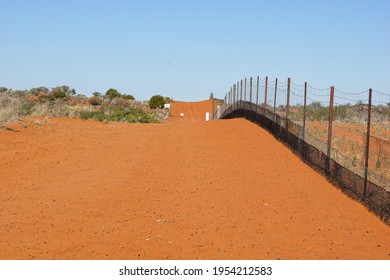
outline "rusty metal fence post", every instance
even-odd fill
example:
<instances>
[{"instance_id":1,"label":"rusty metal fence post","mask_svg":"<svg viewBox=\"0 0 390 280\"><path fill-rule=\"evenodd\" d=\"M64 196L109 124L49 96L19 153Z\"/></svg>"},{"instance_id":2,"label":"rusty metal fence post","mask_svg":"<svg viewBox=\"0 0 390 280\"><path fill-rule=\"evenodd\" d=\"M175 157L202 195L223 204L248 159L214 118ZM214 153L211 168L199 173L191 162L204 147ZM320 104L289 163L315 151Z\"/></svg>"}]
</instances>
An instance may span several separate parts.
<instances>
[{"instance_id":1,"label":"rusty metal fence post","mask_svg":"<svg viewBox=\"0 0 390 280\"><path fill-rule=\"evenodd\" d=\"M229 109L230 97L230 96L231 88L227 94L227 105L226 103L227 107L227 111Z\"/></svg>"},{"instance_id":2,"label":"rusty metal fence post","mask_svg":"<svg viewBox=\"0 0 390 280\"><path fill-rule=\"evenodd\" d=\"M303 124L302 139L305 140L306 123L306 113L307 91L307 82L305 82L304 85L304 100L303 117Z\"/></svg>"},{"instance_id":3,"label":"rusty metal fence post","mask_svg":"<svg viewBox=\"0 0 390 280\"><path fill-rule=\"evenodd\" d=\"M243 81L241 78L240 89L240 110L242 107L242 101L243 87Z\"/></svg>"},{"instance_id":4,"label":"rusty metal fence post","mask_svg":"<svg viewBox=\"0 0 390 280\"><path fill-rule=\"evenodd\" d=\"M252 102L252 77L250 77L250 100L249 100L251 104Z\"/></svg>"},{"instance_id":5,"label":"rusty metal fence post","mask_svg":"<svg viewBox=\"0 0 390 280\"><path fill-rule=\"evenodd\" d=\"M328 130L327 149L326 168L326 175L329 176L330 172L330 166L331 148L332 134L333 114L333 110L334 90L334 86L331 86L330 89L330 95L329 114Z\"/></svg>"},{"instance_id":6,"label":"rusty metal fence post","mask_svg":"<svg viewBox=\"0 0 390 280\"><path fill-rule=\"evenodd\" d=\"M256 113L258 110L258 104L259 90L259 76L257 76L257 80L256 95Z\"/></svg>"},{"instance_id":7,"label":"rusty metal fence post","mask_svg":"<svg viewBox=\"0 0 390 280\"><path fill-rule=\"evenodd\" d=\"M273 117L275 123L276 121L276 104L277 92L277 88L278 80L276 77L275 81L275 85L274 100L274 105L273 112L274 116Z\"/></svg>"},{"instance_id":8,"label":"rusty metal fence post","mask_svg":"<svg viewBox=\"0 0 390 280\"><path fill-rule=\"evenodd\" d=\"M268 76L266 76L265 79L265 85L264 98L264 102L263 106L264 108L264 116L267 116L266 109L267 111L267 100L268 84Z\"/></svg>"},{"instance_id":9,"label":"rusty metal fence post","mask_svg":"<svg viewBox=\"0 0 390 280\"><path fill-rule=\"evenodd\" d=\"M240 108L238 107L239 93L239 82L237 82L236 91L237 91L236 98L236 102L235 109L236 109Z\"/></svg>"},{"instance_id":10,"label":"rusty metal fence post","mask_svg":"<svg viewBox=\"0 0 390 280\"><path fill-rule=\"evenodd\" d=\"M233 101L232 105L233 111L235 109L236 95L236 84L234 84L233 87L233 99L232 103Z\"/></svg>"},{"instance_id":11,"label":"rusty metal fence post","mask_svg":"<svg viewBox=\"0 0 390 280\"><path fill-rule=\"evenodd\" d=\"M244 83L244 102L246 102L246 94L247 82L247 78L245 78Z\"/></svg>"},{"instance_id":12,"label":"rusty metal fence post","mask_svg":"<svg viewBox=\"0 0 390 280\"><path fill-rule=\"evenodd\" d=\"M372 90L370 87L369 91L368 108L368 109L367 130L365 152L365 159L364 176L364 180L363 197L363 201L366 199L367 189L368 174L369 156L370 136L371 117L372 97Z\"/></svg>"},{"instance_id":13,"label":"rusty metal fence post","mask_svg":"<svg viewBox=\"0 0 390 280\"><path fill-rule=\"evenodd\" d=\"M286 130L286 140L288 136L288 126L290 103L290 86L291 78L288 78L287 89L287 95L286 112L286 122L285 126Z\"/></svg>"}]
</instances>

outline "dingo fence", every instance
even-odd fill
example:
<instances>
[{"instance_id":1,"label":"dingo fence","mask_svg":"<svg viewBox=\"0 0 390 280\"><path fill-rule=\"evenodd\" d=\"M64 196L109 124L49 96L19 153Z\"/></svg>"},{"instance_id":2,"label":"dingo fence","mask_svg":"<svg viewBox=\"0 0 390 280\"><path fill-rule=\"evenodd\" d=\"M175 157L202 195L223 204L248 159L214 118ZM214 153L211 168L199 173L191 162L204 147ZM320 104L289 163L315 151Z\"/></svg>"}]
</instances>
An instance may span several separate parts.
<instances>
[{"instance_id":1,"label":"dingo fence","mask_svg":"<svg viewBox=\"0 0 390 280\"><path fill-rule=\"evenodd\" d=\"M321 172L347 194L361 201L370 209L382 218L386 223L390 223L390 95L370 89L362 92L352 93L343 92L332 87L321 89L312 87L306 83L296 84L289 78L281 83L278 79L271 81L267 77L260 79L258 75L256 79L250 78L241 80L232 86L221 104L213 113L213 119L226 119L238 117L243 117L258 124L269 131L278 139L282 141L311 166Z\"/></svg>"}]
</instances>

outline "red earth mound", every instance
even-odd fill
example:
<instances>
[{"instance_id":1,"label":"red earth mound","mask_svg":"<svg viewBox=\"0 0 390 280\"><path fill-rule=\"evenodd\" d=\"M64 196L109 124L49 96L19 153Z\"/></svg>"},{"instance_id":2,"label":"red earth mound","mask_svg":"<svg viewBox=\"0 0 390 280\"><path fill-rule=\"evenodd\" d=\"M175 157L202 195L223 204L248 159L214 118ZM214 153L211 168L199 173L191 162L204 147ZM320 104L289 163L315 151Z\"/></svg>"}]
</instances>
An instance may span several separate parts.
<instances>
[{"instance_id":1,"label":"red earth mound","mask_svg":"<svg viewBox=\"0 0 390 280\"><path fill-rule=\"evenodd\" d=\"M50 119L50 123L34 124L16 131L0 131L0 259L7 259L390 259L390 228L357 202L347 197L301 161L296 156L264 130L244 119L205 121L205 112L211 112L211 101L196 103L173 102L171 120L163 124L142 124L104 123L74 119ZM178 117L181 111L185 114L183 118Z\"/></svg>"}]
</instances>

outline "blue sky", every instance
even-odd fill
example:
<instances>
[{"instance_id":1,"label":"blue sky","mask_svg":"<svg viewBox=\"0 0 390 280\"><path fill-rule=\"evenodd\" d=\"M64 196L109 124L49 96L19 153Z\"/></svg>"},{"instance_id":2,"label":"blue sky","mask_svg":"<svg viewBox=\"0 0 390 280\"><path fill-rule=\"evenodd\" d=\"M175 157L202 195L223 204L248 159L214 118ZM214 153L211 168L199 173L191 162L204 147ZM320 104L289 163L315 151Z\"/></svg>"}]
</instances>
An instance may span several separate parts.
<instances>
[{"instance_id":1,"label":"blue sky","mask_svg":"<svg viewBox=\"0 0 390 280\"><path fill-rule=\"evenodd\" d=\"M109 88L115 88L124 93L133 94L137 99L145 100L156 94L172 97L177 100L193 101L207 99L211 91L218 97L222 97L236 81L244 77L260 75L283 80L290 76L295 83L308 82L315 87L326 87L333 85L342 90L351 92L364 90L370 87L390 94L390 1L250 1L246 0L232 1L147 1L122 1L118 0L96 1L83 0L43 1L0 0L0 85L16 89L30 88L40 86L52 87L65 84L88 96L95 91L104 92Z\"/></svg>"}]
</instances>

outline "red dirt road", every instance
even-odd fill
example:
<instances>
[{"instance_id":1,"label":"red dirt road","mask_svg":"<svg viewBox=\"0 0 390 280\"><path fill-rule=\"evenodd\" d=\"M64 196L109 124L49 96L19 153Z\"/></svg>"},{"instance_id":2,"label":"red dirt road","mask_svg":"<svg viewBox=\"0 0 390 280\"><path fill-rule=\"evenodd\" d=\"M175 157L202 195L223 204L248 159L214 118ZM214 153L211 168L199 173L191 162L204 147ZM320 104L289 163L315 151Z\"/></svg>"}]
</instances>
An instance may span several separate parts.
<instances>
[{"instance_id":1,"label":"red dirt road","mask_svg":"<svg viewBox=\"0 0 390 280\"><path fill-rule=\"evenodd\" d=\"M139 124L103 123L73 119L50 119L51 124L32 125L26 129L20 127L19 132L0 131L0 259L390 259L390 228L357 202L347 197L301 161L296 156L264 130L243 119L225 120L205 122L205 112L211 110L210 101L194 103L174 102L171 121L163 124ZM178 118L180 112L184 112L184 118Z\"/></svg>"}]
</instances>

